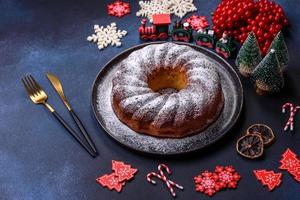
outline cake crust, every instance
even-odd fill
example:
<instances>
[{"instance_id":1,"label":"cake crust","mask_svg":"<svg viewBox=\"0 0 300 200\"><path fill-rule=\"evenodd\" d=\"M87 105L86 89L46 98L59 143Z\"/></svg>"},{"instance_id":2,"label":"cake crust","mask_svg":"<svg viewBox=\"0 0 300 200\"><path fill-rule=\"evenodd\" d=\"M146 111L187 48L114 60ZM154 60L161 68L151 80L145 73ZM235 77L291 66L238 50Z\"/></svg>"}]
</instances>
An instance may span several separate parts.
<instances>
[{"instance_id":1,"label":"cake crust","mask_svg":"<svg viewBox=\"0 0 300 200\"><path fill-rule=\"evenodd\" d=\"M217 119L224 105L224 99L219 76L212 61L205 55L187 46L170 43L149 45L130 54L121 64L120 68L113 77L113 83L111 99L113 109L119 119L130 128L139 133L147 134L158 137L181 138L199 132L205 129L213 122ZM173 92L162 92L165 87L170 87L174 89ZM157 78L157 80L151 80Z\"/></svg>"}]
</instances>

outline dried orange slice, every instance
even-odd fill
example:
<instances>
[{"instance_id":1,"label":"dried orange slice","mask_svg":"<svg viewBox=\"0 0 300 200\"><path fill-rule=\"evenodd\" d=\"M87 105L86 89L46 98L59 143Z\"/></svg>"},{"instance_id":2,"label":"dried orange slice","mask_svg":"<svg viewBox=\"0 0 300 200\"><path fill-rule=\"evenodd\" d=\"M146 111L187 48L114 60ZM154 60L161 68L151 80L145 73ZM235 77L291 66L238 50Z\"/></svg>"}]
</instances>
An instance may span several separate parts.
<instances>
[{"instance_id":1,"label":"dried orange slice","mask_svg":"<svg viewBox=\"0 0 300 200\"><path fill-rule=\"evenodd\" d=\"M236 149L239 154L247 158L254 159L259 157L262 156L263 152L264 146L263 140L261 136L257 134L248 134L244 136L240 137L236 144Z\"/></svg>"},{"instance_id":2,"label":"dried orange slice","mask_svg":"<svg viewBox=\"0 0 300 200\"><path fill-rule=\"evenodd\" d=\"M272 129L266 125L264 124L253 124L247 129L247 133L245 134L257 134L261 136L263 140L264 145L268 145L274 141L275 140L275 136Z\"/></svg>"}]
</instances>

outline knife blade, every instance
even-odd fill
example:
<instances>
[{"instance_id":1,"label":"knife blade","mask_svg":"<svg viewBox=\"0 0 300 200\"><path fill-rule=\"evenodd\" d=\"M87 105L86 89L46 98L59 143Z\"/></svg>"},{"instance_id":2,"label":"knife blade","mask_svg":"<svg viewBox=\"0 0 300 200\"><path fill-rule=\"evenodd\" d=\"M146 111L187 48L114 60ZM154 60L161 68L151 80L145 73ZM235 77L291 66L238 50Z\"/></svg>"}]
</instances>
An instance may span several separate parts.
<instances>
[{"instance_id":1,"label":"knife blade","mask_svg":"<svg viewBox=\"0 0 300 200\"><path fill-rule=\"evenodd\" d=\"M69 102L68 101L64 94L64 93L61 82L60 81L55 75L51 73L46 73L47 77L55 89L56 91L59 95L65 105L69 111L72 110L72 109Z\"/></svg>"}]
</instances>

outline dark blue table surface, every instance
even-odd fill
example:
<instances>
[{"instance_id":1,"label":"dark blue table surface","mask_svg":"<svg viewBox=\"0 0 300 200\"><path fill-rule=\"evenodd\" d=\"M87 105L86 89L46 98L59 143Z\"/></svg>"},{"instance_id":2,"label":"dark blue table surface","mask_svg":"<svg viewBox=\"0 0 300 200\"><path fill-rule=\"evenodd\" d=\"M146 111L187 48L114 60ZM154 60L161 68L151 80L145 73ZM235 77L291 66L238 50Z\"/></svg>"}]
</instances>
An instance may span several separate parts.
<instances>
[{"instance_id":1,"label":"dark blue table surface","mask_svg":"<svg viewBox=\"0 0 300 200\"><path fill-rule=\"evenodd\" d=\"M205 169L213 170L216 165L233 164L242 177L237 189L219 192L212 199L279 199L300 199L300 185L287 172L283 172L283 181L281 186L271 193L255 179L252 169L265 169L278 171L279 161L284 150L289 147L300 155L300 117L296 118L294 133L284 133L282 129L288 116L281 114L281 105L287 101L298 103L300 89L299 85L300 73L299 63L300 51L300 28L299 24L300 12L300 1L279 1L285 10L291 24L286 39L290 54L290 62L286 77L286 87L280 94L273 96L257 96L252 86L247 79L241 78L245 92L245 103L243 112L238 123L224 139L209 148L196 153L174 157L156 157L139 154L121 146L110 138L97 123L91 110L90 99L92 83L97 73L105 63L121 51L140 43L137 30L141 20L134 15L138 8L138 1L131 1L132 13L121 19L107 15L106 8L108 1L94 0L85 1L81 0L66 1L52 0L0 0L0 153L0 199L16 200L23 199L29 200L34 199L135 199L170 199L171 197L165 185L160 182L155 187L146 181L145 176L149 171L155 171L158 164L162 162L167 163L173 171L171 178L184 186L184 192L177 191L178 199L211 199L204 195L195 191L193 177ZM19 79L26 73L32 73L48 93L50 103L71 123L71 118L45 76L45 72L52 72L60 77L67 96L93 138L101 154L93 160L67 133L42 106L36 106L30 101ZM265 156L258 160L246 160L237 155L235 148L235 142L245 131L247 127L254 123L266 123L274 129L277 139L275 143L265 151ZM125 186L120 194L103 188L94 182L97 177L106 173L111 173L111 159L126 161L140 170L133 180ZM95 45L86 41L86 37L92 33L94 24L106 25L116 21L119 27L128 31L121 48L110 47L100 52ZM215 0L196 1L199 14L209 16L219 1Z\"/></svg>"}]
</instances>

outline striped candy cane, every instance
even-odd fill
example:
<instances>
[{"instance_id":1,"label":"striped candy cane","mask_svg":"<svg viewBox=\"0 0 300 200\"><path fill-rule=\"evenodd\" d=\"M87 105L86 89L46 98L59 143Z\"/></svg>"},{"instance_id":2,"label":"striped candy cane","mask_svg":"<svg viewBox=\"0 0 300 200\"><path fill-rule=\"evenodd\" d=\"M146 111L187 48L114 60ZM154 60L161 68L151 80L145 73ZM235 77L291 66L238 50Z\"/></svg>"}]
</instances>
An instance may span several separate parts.
<instances>
[{"instance_id":1,"label":"striped candy cane","mask_svg":"<svg viewBox=\"0 0 300 200\"><path fill-rule=\"evenodd\" d=\"M147 174L147 181L153 184L156 184L156 181L153 180L152 177L157 177L159 179L163 180L165 182L173 197L176 197L176 194L172 186L174 186L182 190L183 190L183 187L174 182L170 180L164 175L163 168L167 171L168 174L171 174L171 172L169 168L164 164L159 164L158 167L159 174L155 173L156 172L151 172Z\"/></svg>"},{"instance_id":2,"label":"striped candy cane","mask_svg":"<svg viewBox=\"0 0 300 200\"><path fill-rule=\"evenodd\" d=\"M287 131L289 127L291 132L292 131L294 130L294 119L295 115L300 108L300 106L293 107L295 106L291 103L285 103L282 107L282 113L286 113L286 109L289 108L290 110L290 115L288 120L284 128L284 131Z\"/></svg>"}]
</instances>

